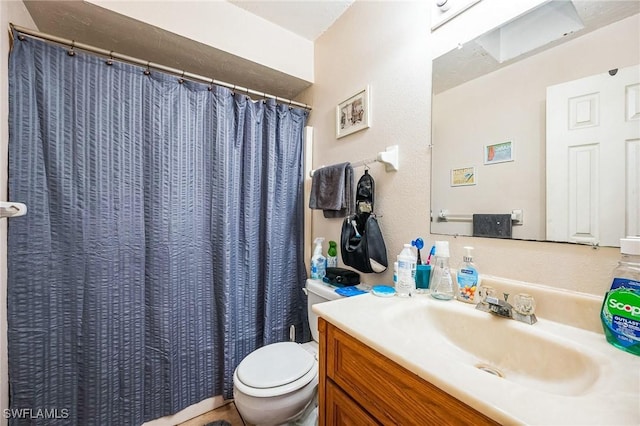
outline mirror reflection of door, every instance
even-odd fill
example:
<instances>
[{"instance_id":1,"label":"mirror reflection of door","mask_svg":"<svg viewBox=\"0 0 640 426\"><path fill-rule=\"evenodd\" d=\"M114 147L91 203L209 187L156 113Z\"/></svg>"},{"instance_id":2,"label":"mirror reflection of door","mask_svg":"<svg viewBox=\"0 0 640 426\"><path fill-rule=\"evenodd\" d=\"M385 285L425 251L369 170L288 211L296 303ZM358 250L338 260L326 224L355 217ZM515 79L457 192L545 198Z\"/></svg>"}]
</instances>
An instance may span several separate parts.
<instances>
[{"instance_id":1,"label":"mirror reflection of door","mask_svg":"<svg viewBox=\"0 0 640 426\"><path fill-rule=\"evenodd\" d=\"M547 179L547 239L554 241L565 241L609 246L617 245L620 237L640 234L640 66L632 66L608 73L604 73L548 87L547 92L547 127L546 150Z\"/></svg>"}]
</instances>

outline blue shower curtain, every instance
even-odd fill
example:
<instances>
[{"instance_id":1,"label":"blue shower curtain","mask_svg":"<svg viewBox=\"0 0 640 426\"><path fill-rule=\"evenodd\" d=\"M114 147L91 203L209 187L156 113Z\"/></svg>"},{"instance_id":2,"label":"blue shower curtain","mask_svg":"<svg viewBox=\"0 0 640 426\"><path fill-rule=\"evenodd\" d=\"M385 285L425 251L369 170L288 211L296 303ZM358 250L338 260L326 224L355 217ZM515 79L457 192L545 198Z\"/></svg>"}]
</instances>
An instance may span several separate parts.
<instances>
[{"instance_id":1,"label":"blue shower curtain","mask_svg":"<svg viewBox=\"0 0 640 426\"><path fill-rule=\"evenodd\" d=\"M299 340L309 339L305 328L306 308L302 291L305 275L302 247L303 130L307 112L266 101L255 102L221 87L182 82L172 76L121 63L106 64L103 58L79 52L70 57L67 48L27 37L16 40L10 58L10 102L9 185L10 199L28 204L28 214L9 222L8 321L10 408L30 410L14 417L11 424L133 425L176 412L203 399L221 394L231 398L233 369L244 356L262 345L287 339L290 325L296 325Z\"/></svg>"}]
</instances>

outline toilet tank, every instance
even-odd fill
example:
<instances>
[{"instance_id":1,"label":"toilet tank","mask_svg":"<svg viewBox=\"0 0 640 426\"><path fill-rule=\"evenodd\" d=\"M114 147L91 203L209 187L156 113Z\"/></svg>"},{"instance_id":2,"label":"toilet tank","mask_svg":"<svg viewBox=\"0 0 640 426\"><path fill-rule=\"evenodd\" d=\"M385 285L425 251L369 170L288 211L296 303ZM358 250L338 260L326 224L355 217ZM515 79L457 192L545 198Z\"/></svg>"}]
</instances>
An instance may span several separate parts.
<instances>
[{"instance_id":1,"label":"toilet tank","mask_svg":"<svg viewBox=\"0 0 640 426\"><path fill-rule=\"evenodd\" d=\"M339 295L334 291L337 287L327 284L320 280L316 280L308 279L306 282L307 295L308 301L308 316L312 337L315 342L319 342L319 334L317 325L318 321L318 316L312 310L312 306L317 303L321 303L337 299L344 297Z\"/></svg>"}]
</instances>

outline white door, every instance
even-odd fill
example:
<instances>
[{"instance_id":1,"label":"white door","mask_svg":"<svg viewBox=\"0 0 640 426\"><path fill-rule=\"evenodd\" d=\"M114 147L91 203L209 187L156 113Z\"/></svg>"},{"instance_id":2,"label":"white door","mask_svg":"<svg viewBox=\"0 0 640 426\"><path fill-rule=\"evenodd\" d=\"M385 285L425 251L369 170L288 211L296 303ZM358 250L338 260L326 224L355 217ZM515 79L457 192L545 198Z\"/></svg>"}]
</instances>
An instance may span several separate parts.
<instances>
[{"instance_id":1,"label":"white door","mask_svg":"<svg viewBox=\"0 0 640 426\"><path fill-rule=\"evenodd\" d=\"M546 149L547 185L547 239L553 241L564 241L611 246L619 246L619 239L627 235L640 235L640 66L619 69L615 75L605 73L553 86L547 87L547 132Z\"/></svg>"}]
</instances>

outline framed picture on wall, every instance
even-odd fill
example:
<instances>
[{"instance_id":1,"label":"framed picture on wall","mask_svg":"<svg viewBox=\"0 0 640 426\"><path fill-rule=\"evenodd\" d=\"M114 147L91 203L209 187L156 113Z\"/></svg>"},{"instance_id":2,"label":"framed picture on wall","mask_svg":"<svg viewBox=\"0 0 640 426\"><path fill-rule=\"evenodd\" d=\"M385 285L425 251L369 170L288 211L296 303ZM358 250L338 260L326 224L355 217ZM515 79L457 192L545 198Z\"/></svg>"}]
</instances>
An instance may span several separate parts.
<instances>
[{"instance_id":1,"label":"framed picture on wall","mask_svg":"<svg viewBox=\"0 0 640 426\"><path fill-rule=\"evenodd\" d=\"M336 137L338 139L353 133L370 127L370 110L369 85L367 87L344 101L338 104L336 108Z\"/></svg>"},{"instance_id":2,"label":"framed picture on wall","mask_svg":"<svg viewBox=\"0 0 640 426\"><path fill-rule=\"evenodd\" d=\"M514 161L514 147L512 141L508 141L484 146L484 165L506 162Z\"/></svg>"},{"instance_id":3,"label":"framed picture on wall","mask_svg":"<svg viewBox=\"0 0 640 426\"><path fill-rule=\"evenodd\" d=\"M475 167L465 167L463 168L451 169L451 187L460 186L465 186L476 185L476 172Z\"/></svg>"}]
</instances>

